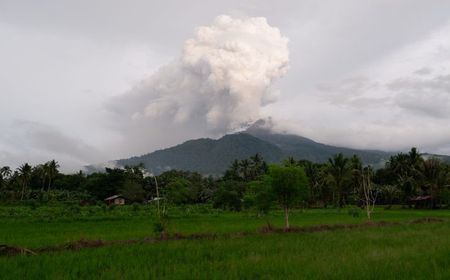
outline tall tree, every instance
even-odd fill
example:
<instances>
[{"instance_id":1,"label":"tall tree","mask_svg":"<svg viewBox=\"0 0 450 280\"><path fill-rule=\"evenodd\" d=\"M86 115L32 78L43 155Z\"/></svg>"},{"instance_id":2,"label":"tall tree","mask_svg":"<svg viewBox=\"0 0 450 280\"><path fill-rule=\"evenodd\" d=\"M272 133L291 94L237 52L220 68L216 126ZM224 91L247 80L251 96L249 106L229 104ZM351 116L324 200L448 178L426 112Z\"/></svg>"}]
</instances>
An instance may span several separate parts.
<instances>
[{"instance_id":1,"label":"tall tree","mask_svg":"<svg viewBox=\"0 0 450 280\"><path fill-rule=\"evenodd\" d=\"M288 166L293 166L297 165L297 161L291 156L290 156L284 160L283 161L283 165Z\"/></svg>"},{"instance_id":2,"label":"tall tree","mask_svg":"<svg viewBox=\"0 0 450 280\"><path fill-rule=\"evenodd\" d=\"M326 175L324 171L324 164L314 163L307 160L302 160L297 162L298 165L303 167L306 174L308 178L309 186L309 204L317 203L318 201L322 201L326 205L327 195L328 195L325 186L325 179Z\"/></svg>"},{"instance_id":3,"label":"tall tree","mask_svg":"<svg viewBox=\"0 0 450 280\"><path fill-rule=\"evenodd\" d=\"M2 166L4 167L0 168L0 176L1 174L3 178L7 178L11 176L12 172L11 168L8 166Z\"/></svg>"},{"instance_id":4,"label":"tall tree","mask_svg":"<svg viewBox=\"0 0 450 280\"><path fill-rule=\"evenodd\" d=\"M427 194L431 196L432 200L432 206L435 207L438 199L445 186L449 183L448 178L449 175L446 167L439 159L435 158L432 158L422 161L418 169L420 175L422 191Z\"/></svg>"},{"instance_id":5,"label":"tall tree","mask_svg":"<svg viewBox=\"0 0 450 280\"><path fill-rule=\"evenodd\" d=\"M354 200L354 202L359 202L363 196L363 191L362 187L363 181L363 168L361 160L357 155L353 155L350 159L349 161L349 165L351 176L350 180L351 182L351 190Z\"/></svg>"},{"instance_id":6,"label":"tall tree","mask_svg":"<svg viewBox=\"0 0 450 280\"><path fill-rule=\"evenodd\" d=\"M344 204L344 194L346 181L348 180L350 170L349 167L349 160L343 154L339 153L328 160L328 172L332 179L332 182L335 188L336 200L336 205L340 208L342 208Z\"/></svg>"},{"instance_id":7,"label":"tall tree","mask_svg":"<svg viewBox=\"0 0 450 280\"><path fill-rule=\"evenodd\" d=\"M284 211L285 219L285 229L289 229L290 226L289 221L289 213L290 209L294 206L300 201L307 198L308 188L308 180L306 175L302 167L296 166L284 166L274 165L270 167L271 186L274 194Z\"/></svg>"},{"instance_id":8,"label":"tall tree","mask_svg":"<svg viewBox=\"0 0 450 280\"><path fill-rule=\"evenodd\" d=\"M257 179L268 172L268 168L267 164L259 154L256 154L247 159L239 160L235 160L226 171L224 177L225 180L229 180L249 182Z\"/></svg>"},{"instance_id":9,"label":"tall tree","mask_svg":"<svg viewBox=\"0 0 450 280\"><path fill-rule=\"evenodd\" d=\"M361 175L362 177L361 183L362 185L363 194L362 199L364 206L365 207L368 220L371 220L371 216L374 210L378 194L373 185L371 180L373 172L370 166L364 168Z\"/></svg>"},{"instance_id":10,"label":"tall tree","mask_svg":"<svg viewBox=\"0 0 450 280\"><path fill-rule=\"evenodd\" d=\"M60 166L58 162L54 160L51 160L45 164L46 168L47 172L46 170L48 181L48 186L47 191L50 191L50 189L54 180L59 172L58 169Z\"/></svg>"},{"instance_id":11,"label":"tall tree","mask_svg":"<svg viewBox=\"0 0 450 280\"><path fill-rule=\"evenodd\" d=\"M10 177L12 173L12 171L9 166L4 166L0 168L0 189L7 186L7 181Z\"/></svg>"},{"instance_id":12,"label":"tall tree","mask_svg":"<svg viewBox=\"0 0 450 280\"><path fill-rule=\"evenodd\" d=\"M36 173L41 181L41 191L44 191L46 181L47 177L47 169L48 171L47 163L43 164L41 164L37 165L34 169Z\"/></svg>"},{"instance_id":13,"label":"tall tree","mask_svg":"<svg viewBox=\"0 0 450 280\"><path fill-rule=\"evenodd\" d=\"M236 158L230 166L226 171L224 177L224 179L231 180L239 180L241 176L240 175L240 162Z\"/></svg>"},{"instance_id":14,"label":"tall tree","mask_svg":"<svg viewBox=\"0 0 450 280\"><path fill-rule=\"evenodd\" d=\"M18 168L19 176L21 183L22 187L21 192L21 200L23 200L25 191L28 186L29 182L31 178L32 172L32 166L27 163L25 163Z\"/></svg>"},{"instance_id":15,"label":"tall tree","mask_svg":"<svg viewBox=\"0 0 450 280\"><path fill-rule=\"evenodd\" d=\"M395 183L402 192L403 196L402 199L405 204L410 198L416 194L419 186L420 172L419 170L423 160L420 154L416 148L412 148L408 154L400 153L394 156L392 156L386 165L386 168L393 174L395 179Z\"/></svg>"}]
</instances>

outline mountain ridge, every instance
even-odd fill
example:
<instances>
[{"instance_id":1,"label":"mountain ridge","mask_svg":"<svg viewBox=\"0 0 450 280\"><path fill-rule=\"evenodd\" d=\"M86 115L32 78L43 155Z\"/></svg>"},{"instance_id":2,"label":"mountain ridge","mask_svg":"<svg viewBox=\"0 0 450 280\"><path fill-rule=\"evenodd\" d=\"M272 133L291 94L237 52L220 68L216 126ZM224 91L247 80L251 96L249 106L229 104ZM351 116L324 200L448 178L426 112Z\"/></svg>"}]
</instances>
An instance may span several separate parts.
<instances>
[{"instance_id":1,"label":"mountain ridge","mask_svg":"<svg viewBox=\"0 0 450 280\"><path fill-rule=\"evenodd\" d=\"M258 153L269 163L277 163L290 156L298 160L302 159L317 162L325 162L335 154L341 153L347 156L358 155L364 164L370 164L376 168L381 167L393 155L399 153L374 150L356 149L329 145L320 143L308 138L298 135L280 132L274 132L265 121L260 120L241 132L225 135L218 139L203 138L188 140L178 145L141 155L109 162L101 167L109 166L122 167L126 165L135 165L143 163L148 172L158 174L173 169L199 172L200 174L217 176L222 175L235 159L245 159ZM424 153L424 157L437 157L446 162L450 162L450 156L438 155ZM91 165L86 168L88 172L99 171L98 166Z\"/></svg>"}]
</instances>

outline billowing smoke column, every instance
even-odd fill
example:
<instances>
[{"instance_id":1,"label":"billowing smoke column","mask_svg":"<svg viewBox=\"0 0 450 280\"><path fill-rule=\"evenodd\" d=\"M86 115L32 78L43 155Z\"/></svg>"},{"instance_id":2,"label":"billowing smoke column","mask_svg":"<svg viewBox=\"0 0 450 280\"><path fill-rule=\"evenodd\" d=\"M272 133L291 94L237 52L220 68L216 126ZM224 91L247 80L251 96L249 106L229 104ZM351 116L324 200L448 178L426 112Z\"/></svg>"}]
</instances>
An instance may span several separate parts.
<instances>
[{"instance_id":1,"label":"billowing smoke column","mask_svg":"<svg viewBox=\"0 0 450 280\"><path fill-rule=\"evenodd\" d=\"M180 139L187 134L184 138L207 135L218 135L237 128L243 124L258 120L261 107L275 100L276 92L272 87L274 81L284 75L288 68L289 55L287 38L282 36L279 29L269 26L265 18L235 18L224 15L216 17L212 25L199 27L194 37L185 42L181 57L176 61L163 67L150 77L114 102L114 109L129 126L149 131L158 130L157 134L173 132Z\"/></svg>"}]
</instances>

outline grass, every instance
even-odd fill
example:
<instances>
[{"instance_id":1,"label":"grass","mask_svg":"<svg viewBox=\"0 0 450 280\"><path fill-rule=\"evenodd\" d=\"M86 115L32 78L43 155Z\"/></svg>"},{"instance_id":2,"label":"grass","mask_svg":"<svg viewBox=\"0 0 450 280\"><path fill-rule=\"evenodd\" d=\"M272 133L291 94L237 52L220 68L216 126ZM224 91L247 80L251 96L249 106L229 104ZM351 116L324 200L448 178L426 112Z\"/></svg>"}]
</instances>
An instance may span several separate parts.
<instances>
[{"instance_id":1,"label":"grass","mask_svg":"<svg viewBox=\"0 0 450 280\"><path fill-rule=\"evenodd\" d=\"M251 234L241 237L221 237L211 240L175 240L146 244L123 245L41 254L37 256L0 257L0 278L11 279L170 279L369 279L450 279L450 210L384 210L379 208L374 215L375 220L400 221L423 217L440 217L446 220L442 223L392 226L308 233L264 234L257 233L266 220L256 218L250 213L213 212L194 209L188 213L180 210L172 211L169 231L184 233L210 233L247 232ZM95 213L84 207L79 213L47 219L40 217L61 210L53 209L19 210L12 218L10 210L3 207L0 211L0 243L35 248L77 240L81 238L111 240L139 239L152 235L153 215L149 209L143 208L135 211L130 207ZM309 209L302 212L294 211L290 223L295 226L343 223L360 223L365 221L364 217L351 217L346 210L322 209ZM282 213L276 212L269 217L276 226L282 226Z\"/></svg>"},{"instance_id":2,"label":"grass","mask_svg":"<svg viewBox=\"0 0 450 280\"><path fill-rule=\"evenodd\" d=\"M450 227L448 222L442 224L414 225L314 233L292 234L255 235L242 238L207 240L182 240L143 245L105 247L98 249L86 249L75 252L62 252L29 257L0 258L0 272L8 279L138 279L312 279L450 279Z\"/></svg>"},{"instance_id":3,"label":"grass","mask_svg":"<svg viewBox=\"0 0 450 280\"><path fill-rule=\"evenodd\" d=\"M16 209L17 213L11 217L9 209L0 209L0 244L5 244L33 248L63 243L83 239L101 239L108 240L141 239L153 234L153 225L155 221L155 216L151 208L142 207L138 211L134 211L131 207L117 208L113 210L92 212L92 207L83 207L80 213L75 214L64 212L64 208L58 207L45 207L31 210L27 207L23 209ZM238 213L199 209L193 209L188 212L175 209L170 212L169 232L190 233L218 233L241 232L256 232L266 223L265 219L258 218L252 213ZM308 209L303 211L293 211L290 218L292 226L301 226L319 224L352 223L360 223L366 221L363 213L358 217L353 217L349 215L347 210L323 209ZM420 210L384 210L380 207L374 215L374 221L398 221L424 217L439 217L450 218L450 211L446 210L440 211ZM283 217L281 212L275 211L268 219L276 226L281 227L283 223ZM50 218L48 213L55 213Z\"/></svg>"}]
</instances>

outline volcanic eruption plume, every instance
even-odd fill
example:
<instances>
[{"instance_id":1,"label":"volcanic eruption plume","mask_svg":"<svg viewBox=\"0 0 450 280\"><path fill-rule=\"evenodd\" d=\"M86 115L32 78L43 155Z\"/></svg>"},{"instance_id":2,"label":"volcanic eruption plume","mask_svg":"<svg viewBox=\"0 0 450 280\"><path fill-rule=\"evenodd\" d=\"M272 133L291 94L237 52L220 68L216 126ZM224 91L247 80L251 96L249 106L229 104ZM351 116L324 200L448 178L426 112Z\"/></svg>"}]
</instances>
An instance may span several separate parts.
<instances>
[{"instance_id":1,"label":"volcanic eruption plume","mask_svg":"<svg viewBox=\"0 0 450 280\"><path fill-rule=\"evenodd\" d=\"M278 29L270 26L265 18L237 18L224 15L217 17L210 26L202 26L197 29L194 37L186 41L180 57L167 65L162 67L154 74L134 87L131 91L115 99L110 105L117 117L117 122L127 135L141 140L148 150L150 144L161 145L161 141L168 145L167 139L171 139L175 143L182 140L204 136L216 136L231 131L242 125L260 119L260 108L276 100L277 91L273 87L274 81L284 75L288 68L289 55L287 38L282 36ZM158 137L162 133L165 137Z\"/></svg>"}]
</instances>

